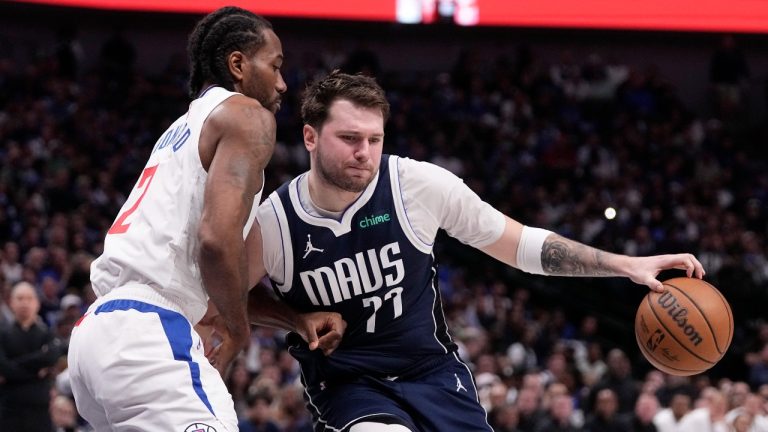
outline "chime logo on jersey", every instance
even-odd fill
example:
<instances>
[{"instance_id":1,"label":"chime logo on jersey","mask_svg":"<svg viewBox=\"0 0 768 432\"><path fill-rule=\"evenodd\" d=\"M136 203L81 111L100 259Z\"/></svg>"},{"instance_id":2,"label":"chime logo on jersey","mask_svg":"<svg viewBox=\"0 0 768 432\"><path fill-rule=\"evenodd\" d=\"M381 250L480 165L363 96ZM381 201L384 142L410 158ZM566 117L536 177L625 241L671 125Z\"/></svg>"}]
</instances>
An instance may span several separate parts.
<instances>
[{"instance_id":1,"label":"chime logo on jersey","mask_svg":"<svg viewBox=\"0 0 768 432\"><path fill-rule=\"evenodd\" d=\"M398 241L383 246L380 250L372 249L357 253L352 257L342 258L334 262L332 266L326 266L311 270L301 272L300 277L305 290L311 302L315 305L323 305L327 306L347 300L355 296L366 294L379 290L383 286L392 287L400 283L404 278L405 274L403 261L399 256L401 250Z\"/></svg>"},{"instance_id":2,"label":"chime logo on jersey","mask_svg":"<svg viewBox=\"0 0 768 432\"><path fill-rule=\"evenodd\" d=\"M366 228L374 226L382 223L389 222L391 219L389 213L385 213L380 215L372 215L369 217L367 216L360 219L359 224L360 228Z\"/></svg>"}]
</instances>

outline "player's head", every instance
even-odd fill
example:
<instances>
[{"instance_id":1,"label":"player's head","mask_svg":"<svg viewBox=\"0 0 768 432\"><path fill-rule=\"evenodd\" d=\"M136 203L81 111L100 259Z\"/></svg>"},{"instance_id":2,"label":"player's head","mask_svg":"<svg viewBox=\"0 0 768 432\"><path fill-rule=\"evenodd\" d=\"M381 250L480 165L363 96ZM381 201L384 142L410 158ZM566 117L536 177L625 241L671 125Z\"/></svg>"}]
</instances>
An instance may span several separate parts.
<instances>
[{"instance_id":1,"label":"player's head","mask_svg":"<svg viewBox=\"0 0 768 432\"><path fill-rule=\"evenodd\" d=\"M280 72L283 60L282 46L270 23L261 17L241 8L229 6L216 10L199 21L189 38L188 51L190 62L190 73L189 88L191 97L197 97L205 85L215 84L256 99L266 108L276 112L280 104L280 94L286 90L286 85Z\"/></svg>"},{"instance_id":2,"label":"player's head","mask_svg":"<svg viewBox=\"0 0 768 432\"><path fill-rule=\"evenodd\" d=\"M308 86L303 97L301 109L302 117L305 125L303 130L305 145L310 153L312 167L323 180L341 190L351 192L360 192L370 183L377 173L381 157L384 138L384 125L389 116L389 104L383 90L373 78L361 75L351 75L334 71L326 77L319 79Z\"/></svg>"}]
</instances>

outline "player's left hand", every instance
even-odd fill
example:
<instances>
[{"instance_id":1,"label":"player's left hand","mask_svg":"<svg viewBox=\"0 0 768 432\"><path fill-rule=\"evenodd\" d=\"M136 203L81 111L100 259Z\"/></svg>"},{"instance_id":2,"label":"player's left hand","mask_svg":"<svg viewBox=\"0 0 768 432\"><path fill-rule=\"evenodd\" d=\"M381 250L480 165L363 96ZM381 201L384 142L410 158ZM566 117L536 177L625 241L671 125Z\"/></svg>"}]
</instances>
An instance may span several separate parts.
<instances>
[{"instance_id":1,"label":"player's left hand","mask_svg":"<svg viewBox=\"0 0 768 432\"><path fill-rule=\"evenodd\" d=\"M226 326L217 309L213 303L209 300L208 308L206 313L200 321L194 326L195 330L201 338L204 348L205 355L210 359L210 355L212 351L221 341L221 335L226 333Z\"/></svg>"},{"instance_id":2,"label":"player's left hand","mask_svg":"<svg viewBox=\"0 0 768 432\"><path fill-rule=\"evenodd\" d=\"M212 349L206 356L208 358L211 365L218 370L222 378L226 377L229 368L235 358L244 348L250 335L247 335L236 338L231 337L229 333L224 333L227 335L223 337L223 341Z\"/></svg>"},{"instance_id":3,"label":"player's left hand","mask_svg":"<svg viewBox=\"0 0 768 432\"><path fill-rule=\"evenodd\" d=\"M200 321L195 327L195 329L200 336L203 344L205 356L211 359L211 354L214 348L220 344L222 340L222 335L227 334L226 324L220 315L215 315Z\"/></svg>"},{"instance_id":4,"label":"player's left hand","mask_svg":"<svg viewBox=\"0 0 768 432\"><path fill-rule=\"evenodd\" d=\"M654 291L659 292L665 291L662 282L656 278L660 272L664 270L675 269L685 270L688 277L694 277L701 279L705 274L702 264L691 254L683 253L685 254L673 254L644 257L631 257L627 267L627 275L633 282L647 286Z\"/></svg>"},{"instance_id":5,"label":"player's left hand","mask_svg":"<svg viewBox=\"0 0 768 432\"><path fill-rule=\"evenodd\" d=\"M331 312L313 312L311 313L299 314L296 327L296 331L309 345L309 350L314 350L320 348L327 357L337 348L341 341L347 325L339 313Z\"/></svg>"}]
</instances>

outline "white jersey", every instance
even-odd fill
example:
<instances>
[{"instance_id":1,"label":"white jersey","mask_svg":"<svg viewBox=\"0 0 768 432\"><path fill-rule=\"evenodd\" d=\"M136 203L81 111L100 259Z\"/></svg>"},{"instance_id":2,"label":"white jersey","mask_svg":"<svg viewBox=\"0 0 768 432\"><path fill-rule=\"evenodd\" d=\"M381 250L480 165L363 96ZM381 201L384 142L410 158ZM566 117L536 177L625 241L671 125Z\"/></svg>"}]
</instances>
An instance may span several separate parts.
<instances>
[{"instance_id":1,"label":"white jersey","mask_svg":"<svg viewBox=\"0 0 768 432\"><path fill-rule=\"evenodd\" d=\"M91 264L91 280L94 291L99 297L125 285L140 284L150 286L166 299L179 307L181 312L194 324L205 314L208 296L202 284L198 262L199 251L198 230L202 212L207 173L201 164L198 146L203 124L214 108L236 93L217 87L212 87L191 103L188 112L175 121L158 140L141 175L106 236L102 255ZM255 197L251 213L253 217L260 200L261 190ZM250 226L244 226L242 232L246 233Z\"/></svg>"}]
</instances>

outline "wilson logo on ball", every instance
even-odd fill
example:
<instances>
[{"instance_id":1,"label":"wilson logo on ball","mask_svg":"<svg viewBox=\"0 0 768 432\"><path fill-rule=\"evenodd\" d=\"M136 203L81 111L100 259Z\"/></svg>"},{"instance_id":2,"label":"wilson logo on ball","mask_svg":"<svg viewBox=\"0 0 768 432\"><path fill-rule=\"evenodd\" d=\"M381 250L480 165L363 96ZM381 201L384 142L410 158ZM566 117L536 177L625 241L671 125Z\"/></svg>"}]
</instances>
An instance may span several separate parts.
<instances>
[{"instance_id":1,"label":"wilson logo on ball","mask_svg":"<svg viewBox=\"0 0 768 432\"><path fill-rule=\"evenodd\" d=\"M688 312L687 308L680 305L676 297L668 291L666 291L660 296L659 296L657 301L660 306L667 311L677 325L689 339L696 346L700 344L703 340L698 331L689 323L687 318Z\"/></svg>"}]
</instances>

